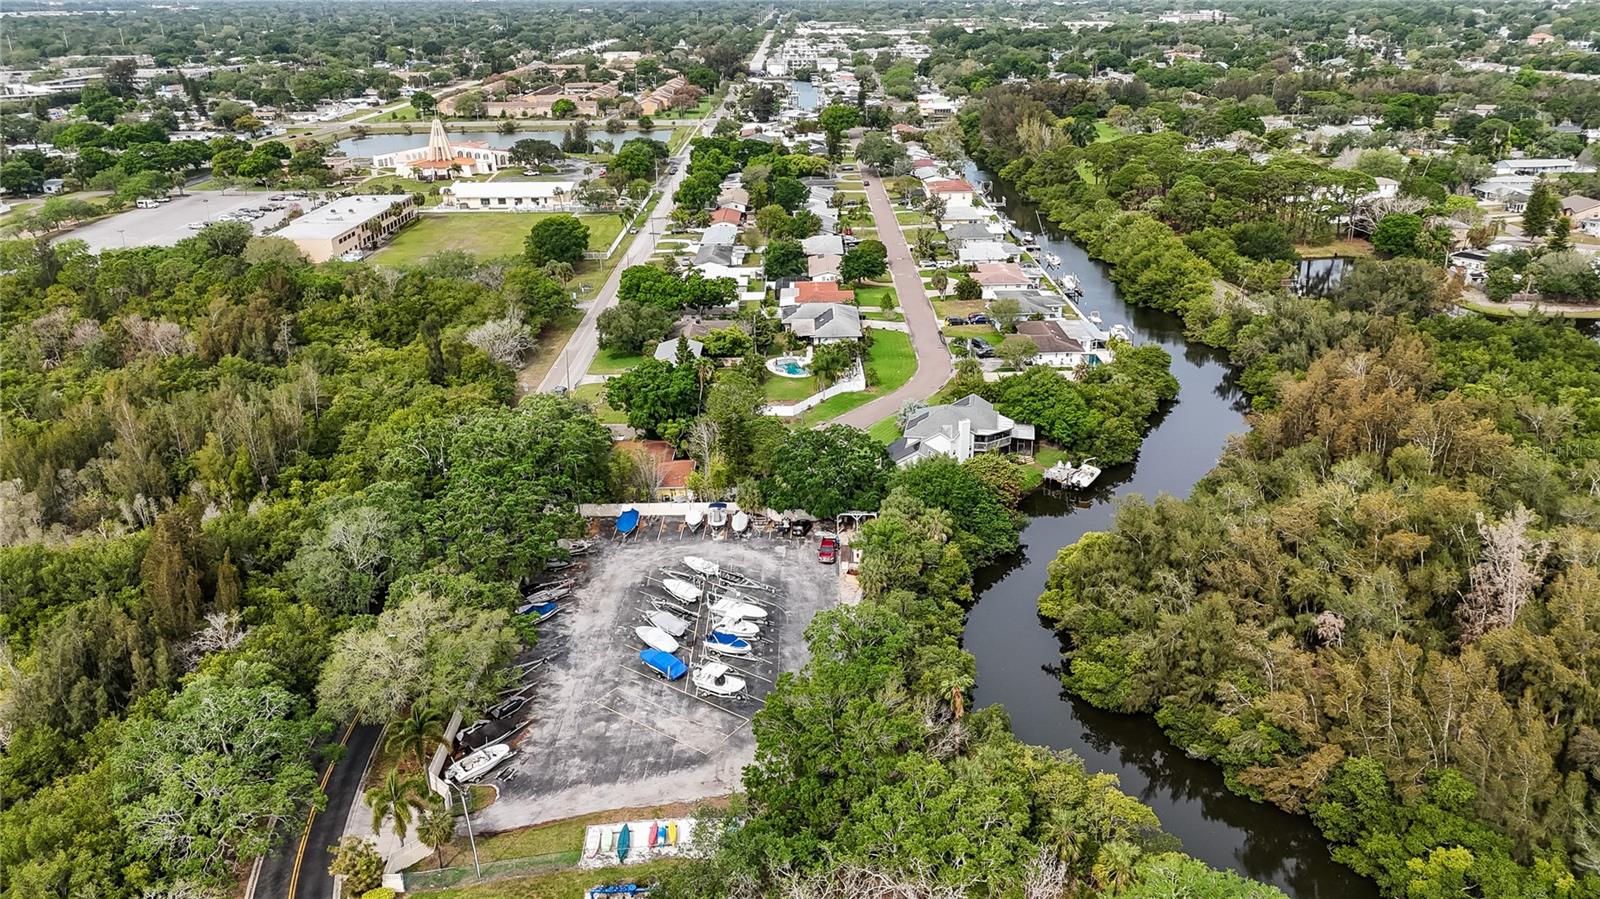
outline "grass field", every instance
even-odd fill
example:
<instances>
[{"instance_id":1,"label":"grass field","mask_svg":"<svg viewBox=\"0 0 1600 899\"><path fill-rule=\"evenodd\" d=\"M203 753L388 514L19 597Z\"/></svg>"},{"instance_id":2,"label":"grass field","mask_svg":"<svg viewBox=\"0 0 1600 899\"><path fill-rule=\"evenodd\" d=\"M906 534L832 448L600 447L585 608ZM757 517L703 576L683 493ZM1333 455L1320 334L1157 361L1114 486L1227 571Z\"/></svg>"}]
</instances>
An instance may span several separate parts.
<instances>
[{"instance_id":1,"label":"grass field","mask_svg":"<svg viewBox=\"0 0 1600 899\"><path fill-rule=\"evenodd\" d=\"M1592 320L1600 319L1600 306L1584 308L1566 304L1540 305L1538 310L1527 304L1519 304L1515 306L1497 304L1492 302L1462 301L1458 305L1490 317L1501 318L1523 317L1537 314L1571 319Z\"/></svg>"},{"instance_id":2,"label":"grass field","mask_svg":"<svg viewBox=\"0 0 1600 899\"><path fill-rule=\"evenodd\" d=\"M989 325L963 325L961 326L946 326L944 332L947 337L979 338L997 347L1005 337Z\"/></svg>"},{"instance_id":3,"label":"grass field","mask_svg":"<svg viewBox=\"0 0 1600 899\"><path fill-rule=\"evenodd\" d=\"M590 373L597 374L613 374L628 370L640 364L646 357L642 354L629 354L610 349L599 349L590 368Z\"/></svg>"},{"instance_id":4,"label":"grass field","mask_svg":"<svg viewBox=\"0 0 1600 899\"><path fill-rule=\"evenodd\" d=\"M586 825L629 820L681 817L692 813L693 805L689 803L675 803L667 805L611 810L565 819L476 838L479 859L484 862L581 851ZM467 839L459 838L442 851L444 868L472 862L471 850ZM412 871L431 870L437 866L432 855L410 867ZM584 389L597 388L601 385L585 385Z\"/></svg>"},{"instance_id":5,"label":"grass field","mask_svg":"<svg viewBox=\"0 0 1600 899\"><path fill-rule=\"evenodd\" d=\"M883 307L886 300L895 300L891 305L897 305L898 300L893 288L885 286L866 286L855 289L856 299L859 305Z\"/></svg>"},{"instance_id":6,"label":"grass field","mask_svg":"<svg viewBox=\"0 0 1600 899\"><path fill-rule=\"evenodd\" d=\"M577 399L592 404L597 418L603 423L610 424L624 424L628 421L626 413L612 408L605 401L605 384L584 384L573 391L573 396Z\"/></svg>"},{"instance_id":7,"label":"grass field","mask_svg":"<svg viewBox=\"0 0 1600 899\"><path fill-rule=\"evenodd\" d=\"M390 244L377 252L372 259L373 263L398 267L413 265L442 250L460 250L482 258L492 258L522 254L525 237L536 222L558 213L518 213L485 212L481 213L453 213L424 216L418 222L399 233ZM577 216L590 227L589 245L590 251L605 251L616 238L621 228L621 221L616 215L584 214Z\"/></svg>"},{"instance_id":8,"label":"grass field","mask_svg":"<svg viewBox=\"0 0 1600 899\"><path fill-rule=\"evenodd\" d=\"M1298 244L1295 248L1303 258L1324 258L1337 256L1354 257L1369 257L1374 253L1371 242L1357 238L1337 239L1326 244L1316 246Z\"/></svg>"},{"instance_id":9,"label":"grass field","mask_svg":"<svg viewBox=\"0 0 1600 899\"><path fill-rule=\"evenodd\" d=\"M1096 142L1114 140L1124 135L1124 131L1102 120L1099 120L1095 122L1096 128Z\"/></svg>"},{"instance_id":10,"label":"grass field","mask_svg":"<svg viewBox=\"0 0 1600 899\"><path fill-rule=\"evenodd\" d=\"M866 430L868 434L886 445L899 438L902 434L901 428L893 416L880 421Z\"/></svg>"},{"instance_id":11,"label":"grass field","mask_svg":"<svg viewBox=\"0 0 1600 899\"><path fill-rule=\"evenodd\" d=\"M820 390L821 386L816 377L792 378L782 377L774 375L768 378L763 387L764 396L771 403L792 403L806 398Z\"/></svg>"},{"instance_id":12,"label":"grass field","mask_svg":"<svg viewBox=\"0 0 1600 899\"><path fill-rule=\"evenodd\" d=\"M802 415L801 423L808 427L835 417L860 406L879 396L889 393L906 383L916 369L916 359L908 334L895 331L877 330L873 332L873 342L869 350L866 364L870 386L868 390L841 394L830 398Z\"/></svg>"}]
</instances>

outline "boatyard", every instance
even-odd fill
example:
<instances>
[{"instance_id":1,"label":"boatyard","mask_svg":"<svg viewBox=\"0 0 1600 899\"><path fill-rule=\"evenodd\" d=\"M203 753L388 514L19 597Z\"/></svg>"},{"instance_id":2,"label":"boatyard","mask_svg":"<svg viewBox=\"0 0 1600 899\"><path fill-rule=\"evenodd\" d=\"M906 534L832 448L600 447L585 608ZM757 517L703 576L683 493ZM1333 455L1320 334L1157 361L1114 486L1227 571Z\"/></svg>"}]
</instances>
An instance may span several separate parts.
<instances>
[{"instance_id":1,"label":"boatyard","mask_svg":"<svg viewBox=\"0 0 1600 899\"><path fill-rule=\"evenodd\" d=\"M696 799L737 790L743 767L754 759L750 721L781 671L797 669L807 657L802 635L814 614L838 603L840 566L818 562L817 536L797 537L751 531L748 536L709 538L676 519L647 520L621 537L610 520L597 523L601 535L592 551L559 575L575 584L559 601L561 612L540 623L538 643L525 658L538 661L530 720L509 738L517 754L479 782L496 788L500 798L473 818L479 828L489 831L609 808Z\"/></svg>"}]
</instances>

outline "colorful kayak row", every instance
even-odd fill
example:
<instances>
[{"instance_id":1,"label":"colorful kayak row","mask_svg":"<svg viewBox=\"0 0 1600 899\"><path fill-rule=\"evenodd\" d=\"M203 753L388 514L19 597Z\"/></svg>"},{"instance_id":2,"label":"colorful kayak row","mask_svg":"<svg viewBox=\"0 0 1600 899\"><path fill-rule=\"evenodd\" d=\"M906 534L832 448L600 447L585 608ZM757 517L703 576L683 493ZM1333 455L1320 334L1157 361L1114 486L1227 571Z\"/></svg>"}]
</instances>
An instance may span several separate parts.
<instances>
[{"instance_id":1,"label":"colorful kayak row","mask_svg":"<svg viewBox=\"0 0 1600 899\"><path fill-rule=\"evenodd\" d=\"M676 821L666 822L652 822L646 825L623 824L619 827L592 827L585 842L584 856L591 858L615 855L619 861L626 861L629 853L642 846L651 850L676 846L680 839L680 826Z\"/></svg>"}]
</instances>

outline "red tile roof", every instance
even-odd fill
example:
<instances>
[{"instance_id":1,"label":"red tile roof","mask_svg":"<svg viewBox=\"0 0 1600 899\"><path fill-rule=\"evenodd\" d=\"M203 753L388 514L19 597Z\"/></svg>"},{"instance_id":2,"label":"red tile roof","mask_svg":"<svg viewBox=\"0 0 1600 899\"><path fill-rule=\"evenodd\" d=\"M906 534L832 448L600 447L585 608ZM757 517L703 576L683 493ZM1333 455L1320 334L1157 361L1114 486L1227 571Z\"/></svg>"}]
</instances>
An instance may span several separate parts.
<instances>
[{"instance_id":1,"label":"red tile roof","mask_svg":"<svg viewBox=\"0 0 1600 899\"><path fill-rule=\"evenodd\" d=\"M689 475L693 473L696 467L696 462L690 459L662 463L658 467L661 489L681 489L686 487Z\"/></svg>"},{"instance_id":2,"label":"red tile roof","mask_svg":"<svg viewBox=\"0 0 1600 899\"><path fill-rule=\"evenodd\" d=\"M970 276L980 284L984 286L1018 284L1030 284L1030 279L1021 271L1020 267L1012 263L987 263L978 265Z\"/></svg>"},{"instance_id":3,"label":"red tile roof","mask_svg":"<svg viewBox=\"0 0 1600 899\"><path fill-rule=\"evenodd\" d=\"M796 301L802 303L819 302L842 303L852 301L855 296L854 291L840 288L837 283L824 281L802 281L794 283L797 290Z\"/></svg>"},{"instance_id":4,"label":"red tile roof","mask_svg":"<svg viewBox=\"0 0 1600 899\"><path fill-rule=\"evenodd\" d=\"M711 215L710 220L713 224L719 223L740 224L743 218L743 214L738 210L732 207L723 207L718 209Z\"/></svg>"},{"instance_id":5,"label":"red tile roof","mask_svg":"<svg viewBox=\"0 0 1600 899\"><path fill-rule=\"evenodd\" d=\"M927 191L931 193L974 193L974 187L964 179L945 179L929 182L926 186Z\"/></svg>"}]
</instances>

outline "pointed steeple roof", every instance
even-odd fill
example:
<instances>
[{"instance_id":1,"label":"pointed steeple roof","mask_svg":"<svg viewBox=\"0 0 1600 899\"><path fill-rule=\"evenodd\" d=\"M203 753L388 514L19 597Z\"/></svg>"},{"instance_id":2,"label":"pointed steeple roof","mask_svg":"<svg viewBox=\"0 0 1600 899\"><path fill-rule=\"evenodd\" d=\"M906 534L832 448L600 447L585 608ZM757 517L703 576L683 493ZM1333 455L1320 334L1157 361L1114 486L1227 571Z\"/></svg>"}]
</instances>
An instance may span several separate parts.
<instances>
[{"instance_id":1,"label":"pointed steeple roof","mask_svg":"<svg viewBox=\"0 0 1600 899\"><path fill-rule=\"evenodd\" d=\"M455 155L450 145L442 120L436 116L432 121L428 145L427 159L435 161L444 161L451 160Z\"/></svg>"}]
</instances>

